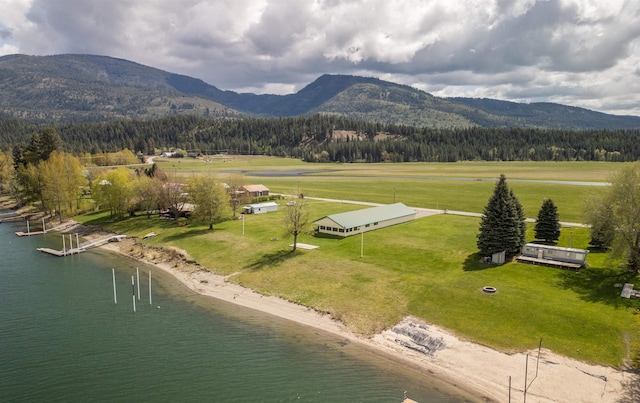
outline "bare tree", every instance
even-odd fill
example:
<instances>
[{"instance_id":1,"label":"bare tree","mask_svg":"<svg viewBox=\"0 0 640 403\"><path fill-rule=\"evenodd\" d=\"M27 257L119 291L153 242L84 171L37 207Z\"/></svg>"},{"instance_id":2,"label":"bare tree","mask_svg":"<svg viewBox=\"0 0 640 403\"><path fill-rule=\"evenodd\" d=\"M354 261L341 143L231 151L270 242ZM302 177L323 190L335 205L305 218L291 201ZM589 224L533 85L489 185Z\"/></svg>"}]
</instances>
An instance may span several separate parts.
<instances>
[{"instance_id":1,"label":"bare tree","mask_svg":"<svg viewBox=\"0 0 640 403\"><path fill-rule=\"evenodd\" d=\"M175 218L180 216L188 199L188 194L185 192L186 188L186 184L178 182L178 178L176 174L174 174L172 179L170 179L165 182L160 190L160 203L164 208L169 209Z\"/></svg>"},{"instance_id":2,"label":"bare tree","mask_svg":"<svg viewBox=\"0 0 640 403\"><path fill-rule=\"evenodd\" d=\"M240 174L231 174L227 180L227 191L229 194L230 200L230 204L232 211L232 215L234 218L236 217L238 208L243 205L247 204L251 202L251 195L244 189L245 181L244 176Z\"/></svg>"},{"instance_id":3,"label":"bare tree","mask_svg":"<svg viewBox=\"0 0 640 403\"><path fill-rule=\"evenodd\" d=\"M297 250L297 241L298 235L308 232L310 227L308 206L305 199L297 199L287 203L285 213L285 230L287 235L291 235L294 237L293 246L293 251Z\"/></svg>"}]
</instances>

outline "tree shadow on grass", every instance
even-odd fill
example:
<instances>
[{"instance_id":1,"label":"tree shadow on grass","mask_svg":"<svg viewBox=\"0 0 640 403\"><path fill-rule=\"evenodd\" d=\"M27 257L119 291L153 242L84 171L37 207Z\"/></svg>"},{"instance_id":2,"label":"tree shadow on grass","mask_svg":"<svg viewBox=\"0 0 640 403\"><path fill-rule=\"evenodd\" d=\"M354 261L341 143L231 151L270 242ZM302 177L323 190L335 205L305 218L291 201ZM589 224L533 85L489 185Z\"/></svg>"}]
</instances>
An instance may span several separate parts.
<instances>
[{"instance_id":1,"label":"tree shadow on grass","mask_svg":"<svg viewBox=\"0 0 640 403\"><path fill-rule=\"evenodd\" d=\"M114 220L109 214L105 214L103 210L98 210L98 211L86 213L82 215L85 217L89 217L89 220L84 221L83 225L94 225L107 224L119 221L120 220Z\"/></svg>"},{"instance_id":2,"label":"tree shadow on grass","mask_svg":"<svg viewBox=\"0 0 640 403\"><path fill-rule=\"evenodd\" d=\"M244 267L247 269L253 271L264 269L265 267L276 266L295 256L297 251L289 250L282 250L278 251L264 255L254 262Z\"/></svg>"},{"instance_id":3,"label":"tree shadow on grass","mask_svg":"<svg viewBox=\"0 0 640 403\"><path fill-rule=\"evenodd\" d=\"M563 288L571 290L577 293L583 300L591 302L602 302L617 307L621 307L625 306L632 307L640 305L636 301L620 297L623 284L632 282L637 278L637 274L631 271L608 268L601 268L589 267L577 271L560 269L560 284Z\"/></svg>"},{"instance_id":4,"label":"tree shadow on grass","mask_svg":"<svg viewBox=\"0 0 640 403\"><path fill-rule=\"evenodd\" d=\"M168 236L163 239L169 241L173 241L182 240L187 238L199 236L214 232L205 228L197 228L195 229L190 229L177 233Z\"/></svg>"},{"instance_id":5,"label":"tree shadow on grass","mask_svg":"<svg viewBox=\"0 0 640 403\"><path fill-rule=\"evenodd\" d=\"M316 232L312 234L314 238L330 239L337 240L342 240L346 238L341 236L329 234L317 232Z\"/></svg>"}]
</instances>

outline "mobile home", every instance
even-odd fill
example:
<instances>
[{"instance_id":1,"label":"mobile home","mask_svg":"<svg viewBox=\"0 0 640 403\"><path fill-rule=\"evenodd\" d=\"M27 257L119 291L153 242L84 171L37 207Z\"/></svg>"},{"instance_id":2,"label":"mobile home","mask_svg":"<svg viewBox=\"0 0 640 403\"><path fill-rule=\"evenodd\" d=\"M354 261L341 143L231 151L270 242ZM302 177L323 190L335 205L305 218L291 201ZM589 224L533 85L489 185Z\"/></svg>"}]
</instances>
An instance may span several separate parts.
<instances>
[{"instance_id":1,"label":"mobile home","mask_svg":"<svg viewBox=\"0 0 640 403\"><path fill-rule=\"evenodd\" d=\"M526 243L522 250L522 254L516 259L519 261L552 265L556 266L572 268L579 268L585 266L586 256L590 251L586 250L530 243Z\"/></svg>"}]
</instances>

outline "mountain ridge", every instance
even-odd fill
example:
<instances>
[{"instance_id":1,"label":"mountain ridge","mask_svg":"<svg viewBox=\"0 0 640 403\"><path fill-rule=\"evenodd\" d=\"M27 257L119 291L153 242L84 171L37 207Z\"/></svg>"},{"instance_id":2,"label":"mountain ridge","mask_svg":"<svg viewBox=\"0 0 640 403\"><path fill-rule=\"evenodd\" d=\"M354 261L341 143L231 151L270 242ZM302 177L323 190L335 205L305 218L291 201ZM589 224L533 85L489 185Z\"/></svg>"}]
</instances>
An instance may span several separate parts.
<instances>
[{"instance_id":1,"label":"mountain ridge","mask_svg":"<svg viewBox=\"0 0 640 403\"><path fill-rule=\"evenodd\" d=\"M119 119L146 119L182 114L191 114L209 117L240 117L245 116L288 117L320 113L343 116L370 122L440 128L493 127L525 127L559 129L640 129L640 117L611 115L582 108L552 103L539 103L527 104L490 99L470 98L441 98L412 87L370 77L335 74L324 74L294 94L281 95L242 93L220 89L199 79L158 69L124 59L93 55L75 55L31 56L18 54L0 57L0 117L18 118L36 122L59 121L101 121Z\"/></svg>"}]
</instances>

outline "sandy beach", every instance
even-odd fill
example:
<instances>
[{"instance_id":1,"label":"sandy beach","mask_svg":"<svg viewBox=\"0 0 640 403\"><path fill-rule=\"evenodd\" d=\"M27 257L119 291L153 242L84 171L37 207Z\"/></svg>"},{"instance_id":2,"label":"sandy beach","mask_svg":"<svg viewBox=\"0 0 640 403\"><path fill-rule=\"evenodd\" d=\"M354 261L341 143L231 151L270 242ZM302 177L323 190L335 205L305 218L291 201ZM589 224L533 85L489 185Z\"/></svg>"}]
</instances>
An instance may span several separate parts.
<instances>
[{"instance_id":1,"label":"sandy beach","mask_svg":"<svg viewBox=\"0 0 640 403\"><path fill-rule=\"evenodd\" d=\"M479 401L501 402L514 401L524 401L525 377L525 366L527 386L526 402L640 402L640 379L632 373L602 366L591 365L561 356L543 348L538 362L538 349L512 354L506 354L481 345L462 340L443 329L416 318L407 317L399 324L371 338L364 338L352 333L339 322L327 315L273 296L265 296L230 282L225 277L214 274L190 260L183 251L149 248L129 239L122 242L107 243L103 248L154 265L177 279L195 292L312 327L367 346L376 351L467 392Z\"/></svg>"}]
</instances>

